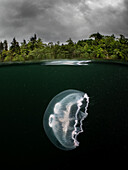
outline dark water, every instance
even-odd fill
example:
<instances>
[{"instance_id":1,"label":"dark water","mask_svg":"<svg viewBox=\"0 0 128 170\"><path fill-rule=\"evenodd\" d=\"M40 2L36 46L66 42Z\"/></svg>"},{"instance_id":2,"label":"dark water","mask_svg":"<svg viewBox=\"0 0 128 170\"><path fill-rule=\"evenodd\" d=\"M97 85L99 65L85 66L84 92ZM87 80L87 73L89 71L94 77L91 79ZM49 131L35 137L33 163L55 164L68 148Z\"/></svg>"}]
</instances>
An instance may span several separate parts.
<instances>
[{"instance_id":1,"label":"dark water","mask_svg":"<svg viewBox=\"0 0 128 170\"><path fill-rule=\"evenodd\" d=\"M21 65L1 66L0 69L0 142L0 155L1 157L0 162L9 165L22 165L27 164L31 165L35 164L45 166L46 164L48 170L51 166L54 169L67 169L75 164L76 161L80 168L81 164L83 164L94 164L100 165L103 161L105 166L106 165L112 164L118 166L119 163L123 165L127 162L128 152L128 65L100 62L91 62L86 65L45 65L40 63L29 65ZM75 89L88 93L90 100L88 111L89 114L85 121L83 126L84 132L79 135L78 140L80 142L80 146L74 150L70 151L63 151L58 149L50 142L45 133L43 127L43 115L48 104L52 98L60 92L69 89Z\"/></svg>"}]
</instances>

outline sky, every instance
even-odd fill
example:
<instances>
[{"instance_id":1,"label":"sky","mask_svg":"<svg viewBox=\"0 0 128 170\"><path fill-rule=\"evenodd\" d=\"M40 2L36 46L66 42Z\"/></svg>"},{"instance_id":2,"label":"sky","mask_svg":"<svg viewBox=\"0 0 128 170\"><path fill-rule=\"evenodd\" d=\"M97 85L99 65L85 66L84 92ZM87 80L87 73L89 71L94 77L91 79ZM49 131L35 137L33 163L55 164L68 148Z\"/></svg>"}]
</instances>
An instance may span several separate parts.
<instances>
[{"instance_id":1,"label":"sky","mask_svg":"<svg viewBox=\"0 0 128 170\"><path fill-rule=\"evenodd\" d=\"M43 42L58 42L56 41L64 42L70 38L74 41L77 41L83 39L87 39L92 34L98 32L105 35L109 35L113 34L118 35L122 34L128 38L128 0L0 0L0 41L6 40L11 41L15 37L20 43L24 39L29 40L35 33L41 38Z\"/></svg>"}]
</instances>

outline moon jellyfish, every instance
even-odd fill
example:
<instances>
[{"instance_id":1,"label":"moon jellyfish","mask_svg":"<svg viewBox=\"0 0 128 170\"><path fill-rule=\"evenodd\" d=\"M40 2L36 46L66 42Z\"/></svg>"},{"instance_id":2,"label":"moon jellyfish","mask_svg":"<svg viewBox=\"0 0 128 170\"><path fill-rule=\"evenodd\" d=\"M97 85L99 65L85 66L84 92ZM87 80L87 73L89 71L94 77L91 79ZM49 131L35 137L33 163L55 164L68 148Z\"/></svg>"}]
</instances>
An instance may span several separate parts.
<instances>
[{"instance_id":1,"label":"moon jellyfish","mask_svg":"<svg viewBox=\"0 0 128 170\"><path fill-rule=\"evenodd\" d=\"M76 90L66 90L56 95L50 102L44 114L43 123L44 129L48 137L53 144L57 147L63 150L70 150L75 149L78 145L79 147L79 142L77 141L77 137L79 134L79 133L83 132L82 125L82 121L87 117L88 113L87 114L87 109L89 102L89 98L87 94L83 92Z\"/></svg>"}]
</instances>

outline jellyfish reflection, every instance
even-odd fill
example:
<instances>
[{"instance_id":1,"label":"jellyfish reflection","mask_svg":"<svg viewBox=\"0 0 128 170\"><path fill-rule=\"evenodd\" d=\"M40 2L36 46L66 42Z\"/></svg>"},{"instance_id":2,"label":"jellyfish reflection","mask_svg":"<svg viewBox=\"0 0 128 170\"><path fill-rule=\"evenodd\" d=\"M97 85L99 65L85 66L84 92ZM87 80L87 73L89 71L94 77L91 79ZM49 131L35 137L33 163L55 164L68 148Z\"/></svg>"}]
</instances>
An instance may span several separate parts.
<instances>
[{"instance_id":1,"label":"jellyfish reflection","mask_svg":"<svg viewBox=\"0 0 128 170\"><path fill-rule=\"evenodd\" d=\"M70 150L75 149L78 145L79 147L79 142L77 141L77 137L79 133L83 132L82 125L82 121L87 117L88 113L87 114L87 109L89 102L89 98L87 94L77 90L65 90L54 97L49 104L44 114L43 124L44 126L45 131L47 135L53 144L57 147L64 150Z\"/></svg>"}]
</instances>

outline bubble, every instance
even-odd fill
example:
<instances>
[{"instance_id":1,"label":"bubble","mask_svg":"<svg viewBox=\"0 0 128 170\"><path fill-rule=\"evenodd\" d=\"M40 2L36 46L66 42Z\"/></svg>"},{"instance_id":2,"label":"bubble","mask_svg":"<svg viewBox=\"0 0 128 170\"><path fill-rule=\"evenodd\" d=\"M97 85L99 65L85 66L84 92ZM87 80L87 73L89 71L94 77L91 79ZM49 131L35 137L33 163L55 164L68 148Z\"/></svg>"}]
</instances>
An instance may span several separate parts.
<instances>
[{"instance_id":1,"label":"bubble","mask_svg":"<svg viewBox=\"0 0 128 170\"><path fill-rule=\"evenodd\" d=\"M48 137L53 144L57 147L63 150L70 150L75 149L78 145L79 147L79 142L77 141L77 137L79 134L79 133L83 132L82 125L82 121L87 117L88 113L87 114L87 109L89 102L89 98L87 94L83 92L76 90L71 90L73 89L69 90L66 90L56 95L50 102L44 114L43 123L44 129Z\"/></svg>"}]
</instances>

